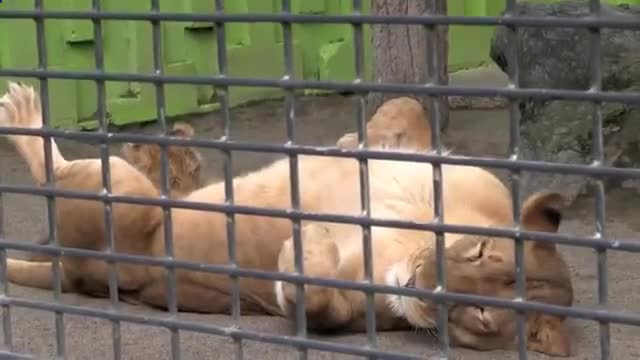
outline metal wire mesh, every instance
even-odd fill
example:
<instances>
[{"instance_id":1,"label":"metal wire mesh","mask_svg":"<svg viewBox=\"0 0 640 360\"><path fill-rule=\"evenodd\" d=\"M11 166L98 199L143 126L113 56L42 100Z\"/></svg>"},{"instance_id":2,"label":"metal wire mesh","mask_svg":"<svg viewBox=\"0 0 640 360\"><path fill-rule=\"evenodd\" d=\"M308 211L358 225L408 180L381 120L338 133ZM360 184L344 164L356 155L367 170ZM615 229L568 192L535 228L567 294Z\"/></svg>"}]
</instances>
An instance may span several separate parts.
<instances>
[{"instance_id":1,"label":"metal wire mesh","mask_svg":"<svg viewBox=\"0 0 640 360\"><path fill-rule=\"evenodd\" d=\"M165 327L171 331L171 354L173 359L180 359L180 331L192 331L231 337L236 343L236 358L243 359L243 339L296 347L302 359L310 349L389 359L411 359L417 356L376 349L376 321L373 303L375 293L417 296L438 302L438 319L441 354L446 358L449 353L447 302L453 302L512 309L518 312L517 326L519 359L527 359L524 311L537 311L600 322L600 354L602 359L610 359L610 323L640 326L640 315L607 310L607 249L640 253L640 244L631 239L609 239L605 232L605 205L604 178L640 178L640 169L623 169L604 165L601 102L640 103L637 93L602 92L600 37L601 27L640 30L640 21L602 17L599 0L590 0L591 17L556 19L514 15L516 0L508 0L504 16L463 17L432 14L421 16L379 16L362 14L363 0L353 0L353 15L307 15L291 13L291 0L282 0L282 12L275 14L227 14L222 0L215 0L215 13L195 14L160 12L160 0L151 0L150 12L102 12L99 0L93 0L91 12L43 10L43 0L36 0L34 10L0 10L0 19L34 19L37 29L38 67L32 70L0 69L0 76L39 78L45 126L41 129L0 128L0 135L39 135L45 138L47 185L42 187L0 184L0 194L33 194L47 197L50 246L43 247L5 237L0 215L0 278L3 282L0 301L3 311L4 346L13 350L10 309L14 306L55 312L56 356L65 358L64 313L106 319L112 322L114 359L122 359L120 322L128 322ZM442 206L442 179L440 167L445 164L469 165L511 171L514 219L520 219L521 188L520 175L523 171L580 175L595 178L597 231L594 237L532 232L521 229L519 222L513 230L445 224ZM439 131L432 131L434 153L424 154L392 153L366 149L365 95L369 91L430 96L498 96L510 99L510 157L506 159L449 155L442 153ZM220 139L181 139L138 134L109 133L106 115L106 81L134 81L154 84L158 119L163 131L167 135L167 124L164 86L168 84L197 84L215 86L224 118L224 136ZM522 98L589 101L593 103L593 163L584 165L520 160L520 102ZM520 88L517 61L517 26L588 28L591 32L591 89L587 91L531 88ZM525 300L524 237L537 241L593 248L597 251L598 297L599 311L578 307L568 308ZM434 27L439 25L461 25L506 26L510 29L509 70L510 86L506 88L458 87L439 83ZM517 298L511 300L447 292L443 236L444 232L510 237L515 240ZM368 163L370 159L400 160L432 163L434 168L435 219L430 223L372 218L369 195ZM425 230L436 233L438 288L432 291L374 285L370 230L372 226ZM423 26L428 40L428 62L429 82L425 84L391 84L367 82L364 78L363 26L369 24L398 24ZM357 121L359 148L351 150L308 146L295 144L295 90L308 89L356 92L357 98ZM298 155L353 157L360 162L361 216L353 216L312 213L300 210ZM353 82L312 81L295 79L292 28L295 23L347 23L353 26L356 78ZM356 224L362 226L365 282L356 283L341 280L313 278L304 275L300 223L305 220ZM304 302L304 284L363 291L367 296L366 328L369 346L363 347L308 338ZM285 62L284 76L280 79L255 79L229 76L225 41L225 24L240 22L277 22L282 24ZM240 150L286 154L290 160L291 209L284 210L235 205L232 172L232 152ZM287 218L292 222L295 258L295 274L290 274L239 268L236 260L235 217L239 214ZM228 88L234 86L256 86L285 89L287 143L282 145L245 142L232 140ZM224 156L225 204L199 203L169 198L168 170L166 147L189 145L219 150ZM296 336L282 336L243 329L237 326L240 316L240 295L237 280L242 277L296 283ZM212 22L216 26L218 74L206 77L164 75L162 64L161 23L172 21ZM172 207L222 212L226 217L229 264L201 264L173 259ZM226 327L177 319L176 270L180 269L227 275L232 279L232 317L236 325ZM162 149L162 198L150 199L112 194L108 144L114 142L157 143ZM112 207L114 203L145 204L164 208L165 258L152 258L114 253L114 235L112 229ZM105 72L101 25L104 20L138 20L152 23L153 74ZM98 142L101 150L103 193L95 194L54 188L50 137ZM146 316L119 312L116 263L155 265L168 268L168 317ZM55 201L57 197L103 201L108 244L107 252L59 247L56 236ZM92 80L96 82L99 131L92 133L56 130L49 126L49 79L69 79ZM93 21L95 42L95 71L48 70L44 19L87 19ZM108 261L111 308L104 311L60 303L60 256L91 257ZM6 278L6 250L41 251L54 255L53 272L56 285L53 303L9 296ZM439 129L441 121L438 101L431 101L431 129Z\"/></svg>"}]
</instances>

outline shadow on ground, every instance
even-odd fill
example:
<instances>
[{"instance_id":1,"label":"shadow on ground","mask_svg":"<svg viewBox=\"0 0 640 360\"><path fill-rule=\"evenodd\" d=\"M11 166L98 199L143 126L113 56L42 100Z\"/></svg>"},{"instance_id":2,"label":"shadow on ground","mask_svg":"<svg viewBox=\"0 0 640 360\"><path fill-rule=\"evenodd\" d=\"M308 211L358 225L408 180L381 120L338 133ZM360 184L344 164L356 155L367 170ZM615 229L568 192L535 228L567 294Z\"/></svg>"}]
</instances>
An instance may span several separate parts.
<instances>
[{"instance_id":1,"label":"shadow on ground","mask_svg":"<svg viewBox=\"0 0 640 360\"><path fill-rule=\"evenodd\" d=\"M449 132L444 138L446 145L458 153L482 156L505 156L508 144L508 114L503 111L457 111L452 113ZM300 99L296 108L297 125L296 142L311 145L329 145L347 131L354 131L356 123L356 103L353 98L338 96ZM67 358L82 359L113 359L113 339L111 322L101 319L64 315L64 329ZM11 307L12 340L16 351L31 353L37 358L53 358L56 350L54 315L43 311ZM282 102L275 101L232 110L232 139L273 143L287 140ZM5 234L11 240L33 241L46 230L46 208L43 199L31 196L3 195ZM632 254L610 252L608 258L609 305L611 309L633 313L640 312L638 259ZM122 359L171 359L171 333L164 328L121 323ZM618 239L633 239L640 229L636 215L640 209L640 198L629 190L612 190L608 192L606 229L608 236ZM597 306L597 264L595 252L591 249L563 247L573 272L578 307L593 307ZM179 335L181 359L232 359L238 347L227 338L181 331ZM378 345L382 348L427 357L436 353L436 342L425 335L402 332L390 332L378 334ZM575 333L572 359L599 359L599 328L596 323L579 320L570 320ZM594 206L592 198L582 197L568 210L561 232L588 235L594 232ZM640 357L640 328L611 325L612 359L635 359ZM33 184L25 166L5 140L0 140L0 184ZM245 359L298 359L298 351L283 346L243 341ZM270 317L243 317L240 324L244 329L273 334L294 335L293 327L285 319ZM217 139L223 132L223 120L219 113L189 118L200 137ZM233 155L235 174L245 172L268 163L281 155L238 152ZM518 356L513 352L478 352L456 349L453 357L459 359L513 359ZM97 156L96 146L60 141L62 152L69 158ZM205 173L212 179L222 176L222 157L214 150L204 150L206 161ZM64 303L100 309L109 309L109 301L73 295L63 295ZM234 323L229 316L180 314L181 319L230 327ZM50 301L52 297L49 292L10 286L11 296ZM366 335L351 335L326 336L321 339L352 345L367 345ZM128 313L162 316L167 315L147 308L121 305ZM309 359L346 359L352 357L323 352L311 351ZM144 128L126 131L155 132L155 125ZM532 353L530 359L546 358Z\"/></svg>"}]
</instances>

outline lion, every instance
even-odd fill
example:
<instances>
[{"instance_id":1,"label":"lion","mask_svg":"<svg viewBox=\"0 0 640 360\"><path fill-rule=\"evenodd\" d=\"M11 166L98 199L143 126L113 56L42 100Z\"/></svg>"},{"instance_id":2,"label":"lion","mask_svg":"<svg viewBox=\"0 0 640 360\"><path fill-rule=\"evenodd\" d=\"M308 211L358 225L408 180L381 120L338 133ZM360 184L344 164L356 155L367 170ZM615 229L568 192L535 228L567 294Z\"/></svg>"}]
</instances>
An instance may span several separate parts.
<instances>
[{"instance_id":1,"label":"lion","mask_svg":"<svg viewBox=\"0 0 640 360\"><path fill-rule=\"evenodd\" d=\"M168 309L168 291L175 290L178 311L206 313L230 313L232 280L224 274L176 268L176 289L167 289L167 268L141 264L117 263L118 287L125 300L163 309ZM448 288L454 291L500 297L513 297L514 253L509 239L445 234ZM428 222L434 219L431 164L373 159L369 161L370 214L377 218ZM442 165L443 200L446 223L482 226L509 226L513 224L510 193L492 173L477 167ZM422 231L375 226L370 230L374 283L434 289L436 281L434 268L434 234ZM305 212L356 216L361 215L359 165L357 159L301 155L298 162L300 209ZM364 280L361 225L304 220L301 229L305 275L360 282ZM286 218L235 214L236 263L238 267L268 271L295 272L291 220ZM227 216L223 213L179 208L173 208L171 234L174 259L204 264L228 264ZM508 348L514 343L514 314L508 310L454 304L449 311L450 338L453 344L480 350ZM166 257L162 208L155 206L115 202L113 206L114 252L153 257ZM357 291L305 285L305 308L309 330L365 331L365 295ZM567 265L553 244L526 243L527 298L547 303L568 306L572 303L572 286ZM57 229L60 246L101 251L107 245L102 202L59 197L56 203ZM289 162L286 158L234 178L233 188L236 205L286 210L291 207ZM291 316L296 303L295 286L290 283L241 277L239 281L241 313ZM377 330L396 330L435 327L434 305L430 301L377 293L374 298ZM63 255L61 271L61 287L64 292L76 292L96 296L108 296L108 264L103 260ZM52 139L53 167L57 188L88 192L101 192L101 168L99 159L65 160ZM37 128L42 125L39 95L31 87L10 83L8 92L0 99L0 125ZM569 333L561 318L531 312L528 316L528 348L547 354L568 355ZM525 201L520 218L522 228L535 231L557 231L561 217L561 194L538 192ZM113 155L110 160L113 194L142 197L157 197L160 193L146 175L122 158ZM51 264L10 258L7 262L7 279L14 284L52 290ZM40 137L9 135L9 139L28 165L35 181L42 184L44 177L43 141ZM220 204L225 202L225 182L215 182L187 194L181 200ZM405 144L395 148L388 144L371 143L371 147L386 148L390 151L422 151ZM408 135L416 129L404 129Z\"/></svg>"},{"instance_id":2,"label":"lion","mask_svg":"<svg viewBox=\"0 0 640 360\"><path fill-rule=\"evenodd\" d=\"M168 164L167 168L169 177L168 184L170 196L174 198L179 198L202 186L203 182L201 177L202 159L201 153L193 147L179 146L168 146L166 152ZM126 143L121 147L121 151L123 158L147 176L152 182L157 189L161 189L161 150L159 145L153 144ZM180 122L176 122L173 127L168 133L169 136L192 138L194 135L194 130L188 123Z\"/></svg>"},{"instance_id":3,"label":"lion","mask_svg":"<svg viewBox=\"0 0 640 360\"><path fill-rule=\"evenodd\" d=\"M202 154L194 147L177 146L168 146L166 151L168 176L169 195L173 198L179 198L203 185L201 176ZM156 144L139 143L124 143L121 148L122 157L149 178L157 189L161 190L161 153L160 146ZM190 138L194 136L195 131L188 123L176 122L167 135ZM29 253L27 258L31 261L52 261L52 255L44 253ZM49 241L49 236L45 235L36 242L40 245L46 245Z\"/></svg>"}]
</instances>

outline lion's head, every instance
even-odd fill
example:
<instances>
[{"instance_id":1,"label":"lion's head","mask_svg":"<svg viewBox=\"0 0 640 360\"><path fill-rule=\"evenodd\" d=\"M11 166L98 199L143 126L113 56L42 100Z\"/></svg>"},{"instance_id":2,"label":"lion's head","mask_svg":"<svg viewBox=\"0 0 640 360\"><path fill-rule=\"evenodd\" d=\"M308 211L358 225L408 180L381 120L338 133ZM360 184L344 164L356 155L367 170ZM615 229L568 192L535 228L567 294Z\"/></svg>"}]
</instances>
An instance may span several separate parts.
<instances>
[{"instance_id":1,"label":"lion's head","mask_svg":"<svg viewBox=\"0 0 640 360\"><path fill-rule=\"evenodd\" d=\"M181 196L201 187L201 176L200 174L202 158L201 154L195 149L191 147L179 146L168 146L167 151L169 186L172 196ZM161 153L160 146L156 144L140 144L128 143L123 145L122 150L123 157L131 164L146 175L154 184L159 190L161 186ZM194 135L194 130L189 124L177 122L169 133L170 136L191 137Z\"/></svg>"},{"instance_id":2,"label":"lion's head","mask_svg":"<svg viewBox=\"0 0 640 360\"><path fill-rule=\"evenodd\" d=\"M447 291L504 298L516 298L514 243L513 239L465 235L446 247L446 259ZM513 310L460 304L451 304L449 308L449 334L453 344L483 350L488 350L512 347L516 338L516 314ZM574 298L569 268L553 243L524 241L525 257L526 295L527 300L563 306L571 306ZM556 356L568 356L570 351L569 331L563 318L545 314L527 313L528 349ZM521 215L521 228L531 231L557 232L561 218L562 197L555 193L537 193L528 198L523 205ZM437 286L436 256L432 246L416 253L394 271L394 282L400 286L420 288L434 290ZM392 308L417 328L436 328L437 318L437 305L429 300L412 297L395 297L390 300Z\"/></svg>"}]
</instances>

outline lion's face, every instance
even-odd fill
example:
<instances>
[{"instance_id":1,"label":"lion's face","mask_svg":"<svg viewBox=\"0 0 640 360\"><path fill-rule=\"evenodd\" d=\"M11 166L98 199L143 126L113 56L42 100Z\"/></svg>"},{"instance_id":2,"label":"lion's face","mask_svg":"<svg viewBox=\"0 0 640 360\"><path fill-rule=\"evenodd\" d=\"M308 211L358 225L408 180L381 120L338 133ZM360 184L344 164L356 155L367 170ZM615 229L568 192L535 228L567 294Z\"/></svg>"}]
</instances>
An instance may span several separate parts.
<instances>
[{"instance_id":1,"label":"lion's face","mask_svg":"<svg viewBox=\"0 0 640 360\"><path fill-rule=\"evenodd\" d=\"M183 195L195 190L201 186L201 166L202 158L200 153L195 149L191 147L177 146L168 146L167 151L169 184L169 188L173 196L178 196ZM142 172L151 180L159 190L161 186L161 153L160 146L153 144L140 144L128 143L123 145L122 150L122 154L125 160ZM192 127L185 123L176 123L168 135L173 136L192 137L194 132Z\"/></svg>"},{"instance_id":2,"label":"lion's face","mask_svg":"<svg viewBox=\"0 0 640 360\"><path fill-rule=\"evenodd\" d=\"M515 286L515 250L514 241L510 239L466 235L447 247L445 252L446 260L447 291L512 299L517 297ZM484 350L507 348L514 344L516 331L516 313L512 310L460 304L449 304L449 332L452 343L459 345ZM525 261L526 295L527 300L569 307L573 301L573 290L568 266L553 244L526 241L525 246ZM569 333L561 318L548 315L529 313L527 317L529 349L555 355L569 355ZM434 290L437 286L436 258L434 248L430 246L415 253L405 262L396 266L392 271L396 285ZM523 228L533 231L557 231L560 219L560 213L557 206L561 198L556 194L536 194L526 201L523 207L521 223ZM429 300L410 297L394 297L391 302L394 309L399 315L403 316L413 325L420 328L436 329L437 305Z\"/></svg>"}]
</instances>

